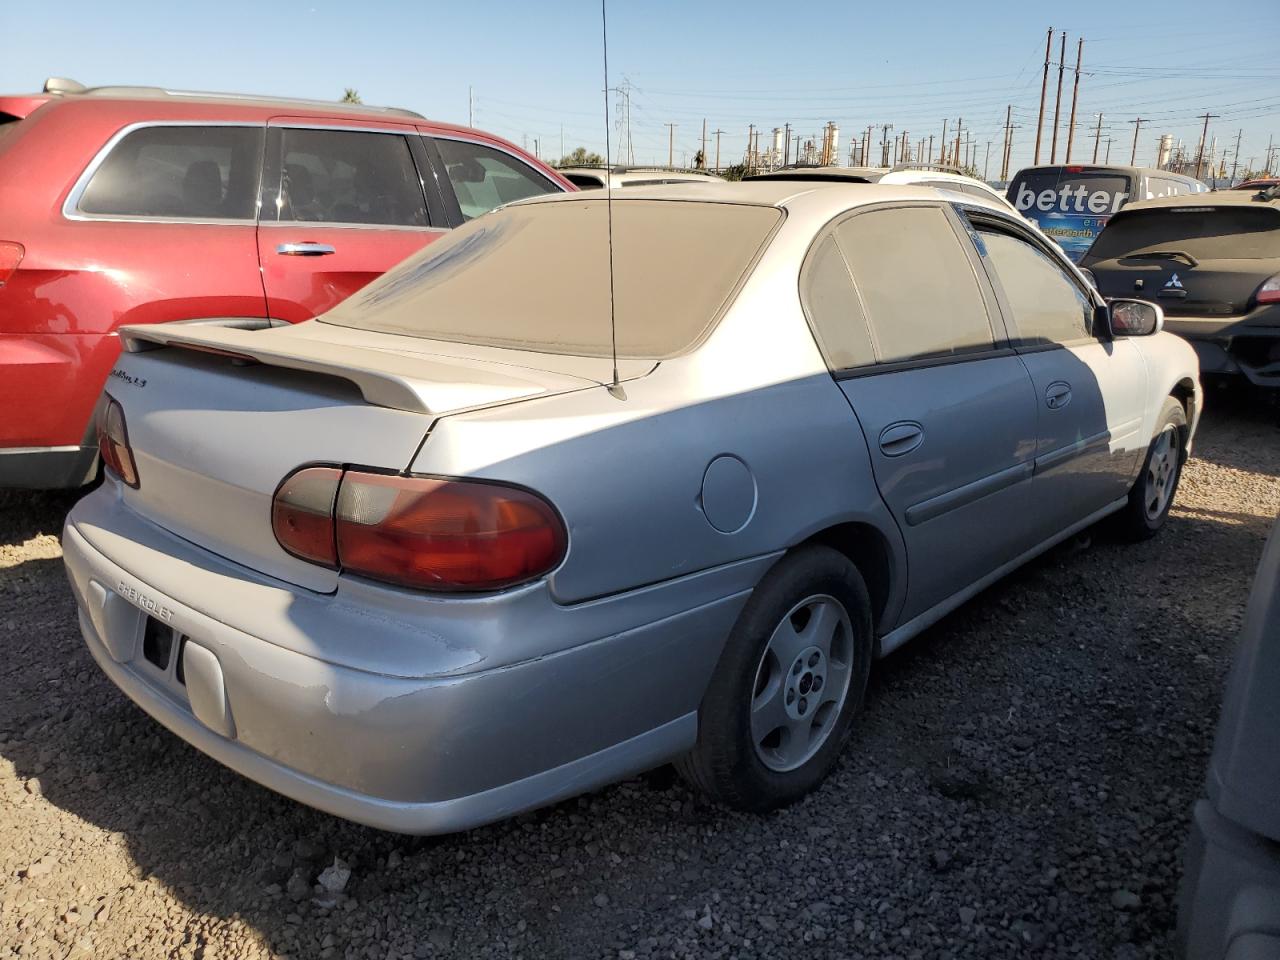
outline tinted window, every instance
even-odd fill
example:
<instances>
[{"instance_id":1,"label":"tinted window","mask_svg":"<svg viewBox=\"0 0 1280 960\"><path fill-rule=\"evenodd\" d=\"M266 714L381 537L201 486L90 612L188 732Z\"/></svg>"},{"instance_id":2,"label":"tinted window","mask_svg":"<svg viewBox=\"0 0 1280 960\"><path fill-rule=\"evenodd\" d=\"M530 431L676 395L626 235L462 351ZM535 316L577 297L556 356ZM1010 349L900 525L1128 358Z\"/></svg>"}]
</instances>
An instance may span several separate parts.
<instances>
[{"instance_id":1,"label":"tinted window","mask_svg":"<svg viewBox=\"0 0 1280 960\"><path fill-rule=\"evenodd\" d=\"M1089 262L1157 252L1180 252L1199 259L1252 259L1280 257L1280 211L1260 204L1255 208L1240 206L1172 208L1142 211L1134 210L1114 219L1101 234L1089 252Z\"/></svg>"},{"instance_id":2,"label":"tinted window","mask_svg":"<svg viewBox=\"0 0 1280 960\"><path fill-rule=\"evenodd\" d=\"M593 175L574 173L564 174L572 183L582 189L597 189L603 187L603 179Z\"/></svg>"},{"instance_id":3,"label":"tinted window","mask_svg":"<svg viewBox=\"0 0 1280 960\"><path fill-rule=\"evenodd\" d=\"M1008 200L1024 215L1038 224L1045 234L1062 246L1073 260L1079 260L1105 225L1109 217L1131 198L1130 178L1121 174L1083 171L1069 174L1065 167L1052 168L1034 168L1019 174L1008 188Z\"/></svg>"},{"instance_id":4,"label":"tinted window","mask_svg":"<svg viewBox=\"0 0 1280 960\"><path fill-rule=\"evenodd\" d=\"M1060 264L1033 244L1001 232L981 230L979 235L984 254L1004 292L1014 316L1019 342L1024 344L1069 343L1091 336L1093 304Z\"/></svg>"},{"instance_id":5,"label":"tinted window","mask_svg":"<svg viewBox=\"0 0 1280 960\"><path fill-rule=\"evenodd\" d=\"M597 193L584 198L506 207L454 230L326 314L327 323L446 341L483 344L546 353L607 357L611 349L609 255L606 200ZM712 327L755 257L781 218L780 210L765 205L614 199L612 205L614 274L613 299L619 357L660 359L686 351Z\"/></svg>"},{"instance_id":6,"label":"tinted window","mask_svg":"<svg viewBox=\"0 0 1280 960\"><path fill-rule=\"evenodd\" d=\"M406 140L401 135L332 130L286 129L282 130L282 176L278 204L280 221L412 226L426 226L428 222L421 183Z\"/></svg>"},{"instance_id":7,"label":"tinted window","mask_svg":"<svg viewBox=\"0 0 1280 960\"><path fill-rule=\"evenodd\" d=\"M464 218L469 220L504 204L530 196L556 191L558 187L526 164L499 150L474 143L441 139L436 141Z\"/></svg>"},{"instance_id":8,"label":"tinted window","mask_svg":"<svg viewBox=\"0 0 1280 960\"><path fill-rule=\"evenodd\" d=\"M216 126L163 126L142 128L129 133L118 142L92 176L78 203L78 210L95 215L211 219L255 219L263 137L263 128Z\"/></svg>"},{"instance_id":9,"label":"tinted window","mask_svg":"<svg viewBox=\"0 0 1280 960\"><path fill-rule=\"evenodd\" d=\"M838 370L874 363L875 355L866 321L845 260L834 238L829 234L814 249L805 265L801 286L803 303L816 339L830 368Z\"/></svg>"},{"instance_id":10,"label":"tinted window","mask_svg":"<svg viewBox=\"0 0 1280 960\"><path fill-rule=\"evenodd\" d=\"M993 336L981 292L970 262L943 211L933 206L872 211L850 217L836 228L835 235L851 272L867 316L878 361L887 362L967 352L993 347Z\"/></svg>"}]
</instances>

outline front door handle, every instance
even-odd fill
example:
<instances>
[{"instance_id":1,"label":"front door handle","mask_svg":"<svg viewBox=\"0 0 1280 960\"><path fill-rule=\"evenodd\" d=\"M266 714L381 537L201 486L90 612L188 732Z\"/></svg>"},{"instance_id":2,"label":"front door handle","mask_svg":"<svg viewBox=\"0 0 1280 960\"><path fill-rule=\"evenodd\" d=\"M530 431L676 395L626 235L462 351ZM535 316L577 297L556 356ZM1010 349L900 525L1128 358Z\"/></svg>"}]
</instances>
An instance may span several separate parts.
<instances>
[{"instance_id":1,"label":"front door handle","mask_svg":"<svg viewBox=\"0 0 1280 960\"><path fill-rule=\"evenodd\" d=\"M1051 409L1059 409L1066 406L1071 400L1072 394L1071 385L1063 381L1055 381L1046 388L1045 395L1046 405Z\"/></svg>"},{"instance_id":2,"label":"front door handle","mask_svg":"<svg viewBox=\"0 0 1280 960\"><path fill-rule=\"evenodd\" d=\"M883 454L888 457L896 457L904 455L914 450L922 443L924 436L922 425L913 421L902 421L890 425L884 428L879 435L879 446Z\"/></svg>"},{"instance_id":3,"label":"front door handle","mask_svg":"<svg viewBox=\"0 0 1280 960\"><path fill-rule=\"evenodd\" d=\"M297 256L321 256L333 254L337 251L332 245L315 242L297 242L295 243L284 243L279 245L276 252L280 255Z\"/></svg>"}]
</instances>

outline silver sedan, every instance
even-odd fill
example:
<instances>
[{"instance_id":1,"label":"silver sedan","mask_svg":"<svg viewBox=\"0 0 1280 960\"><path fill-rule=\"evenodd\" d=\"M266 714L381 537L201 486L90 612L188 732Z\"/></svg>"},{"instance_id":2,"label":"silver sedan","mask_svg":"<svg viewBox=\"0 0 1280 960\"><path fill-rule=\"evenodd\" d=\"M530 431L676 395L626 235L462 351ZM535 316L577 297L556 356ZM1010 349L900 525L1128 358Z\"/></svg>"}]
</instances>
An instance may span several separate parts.
<instances>
[{"instance_id":1,"label":"silver sedan","mask_svg":"<svg viewBox=\"0 0 1280 960\"><path fill-rule=\"evenodd\" d=\"M997 203L923 187L764 182L631 190L522 201L466 224L322 317L289 328L233 318L125 329L123 355L101 404L100 441L108 478L68 516L63 547L87 645L109 678L156 719L227 766L304 803L377 827L420 834L463 829L567 797L669 761L714 799L759 811L795 801L825 778L855 724L872 663L1020 564L1105 517L1130 537L1151 537L1166 520L1202 402L1195 354L1162 331L1159 308L1135 300L1103 303L1059 250Z\"/></svg>"}]
</instances>

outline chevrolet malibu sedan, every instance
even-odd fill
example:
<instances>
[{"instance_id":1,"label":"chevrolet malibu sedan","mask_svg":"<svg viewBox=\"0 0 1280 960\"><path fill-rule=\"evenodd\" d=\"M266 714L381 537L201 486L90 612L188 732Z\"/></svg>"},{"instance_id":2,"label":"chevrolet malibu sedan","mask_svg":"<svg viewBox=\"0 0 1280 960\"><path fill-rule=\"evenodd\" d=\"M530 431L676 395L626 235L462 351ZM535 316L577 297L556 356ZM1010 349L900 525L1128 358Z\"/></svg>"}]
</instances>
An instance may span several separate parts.
<instances>
[{"instance_id":1,"label":"chevrolet malibu sedan","mask_svg":"<svg viewBox=\"0 0 1280 960\"><path fill-rule=\"evenodd\" d=\"M1151 537L1166 520L1201 407L1196 356L1184 341L1160 331L1161 311L1142 301L1102 302L1057 248L1000 205L923 187L763 183L631 189L611 200L587 193L520 201L469 222L324 315L292 327L246 329L234 319L132 327L100 408L100 439L108 479L69 515L63 545L85 640L106 675L158 721L229 767L299 801L369 825L415 834L459 830L562 799L671 760L707 795L744 810L768 810L804 796L830 772L862 706L870 665L1020 564L1105 517L1133 537Z\"/></svg>"}]
</instances>

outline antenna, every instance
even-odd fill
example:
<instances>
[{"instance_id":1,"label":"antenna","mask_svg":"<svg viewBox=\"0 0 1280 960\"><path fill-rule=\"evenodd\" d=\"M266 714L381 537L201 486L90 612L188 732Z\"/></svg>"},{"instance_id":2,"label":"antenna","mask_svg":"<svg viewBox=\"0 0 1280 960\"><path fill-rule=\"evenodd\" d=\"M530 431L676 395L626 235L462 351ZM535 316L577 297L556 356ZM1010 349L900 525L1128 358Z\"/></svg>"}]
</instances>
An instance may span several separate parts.
<instances>
[{"instance_id":1,"label":"antenna","mask_svg":"<svg viewBox=\"0 0 1280 960\"><path fill-rule=\"evenodd\" d=\"M612 358L612 381L607 388L612 395L619 399L627 399L619 381L617 354L616 319L614 292L614 271L612 237L612 189L611 185L612 175L609 109L609 100L610 90L608 81L606 0L601 0L603 61L604 69L604 98L606 137L606 167L605 186L607 217L607 225L609 276L609 298Z\"/></svg>"}]
</instances>

